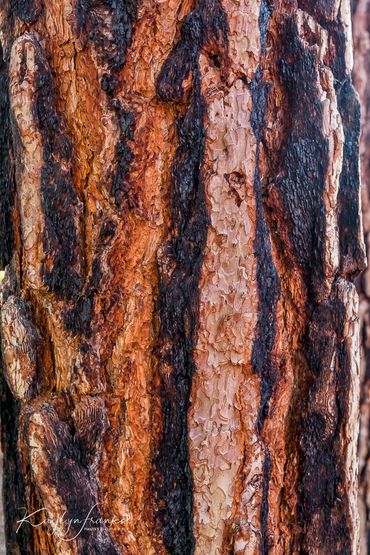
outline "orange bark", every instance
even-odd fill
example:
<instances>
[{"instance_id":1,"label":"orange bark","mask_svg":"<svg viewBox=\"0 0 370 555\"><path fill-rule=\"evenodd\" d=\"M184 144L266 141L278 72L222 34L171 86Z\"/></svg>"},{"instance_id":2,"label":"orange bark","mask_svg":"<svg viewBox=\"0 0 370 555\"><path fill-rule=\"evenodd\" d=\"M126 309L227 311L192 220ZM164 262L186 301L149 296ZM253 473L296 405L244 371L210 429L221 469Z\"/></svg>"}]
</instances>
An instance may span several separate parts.
<instances>
[{"instance_id":1,"label":"orange bark","mask_svg":"<svg viewBox=\"0 0 370 555\"><path fill-rule=\"evenodd\" d=\"M4 53L4 87L10 98L3 111L8 124L8 229L4 228L11 254L2 290L2 348L4 368L3 441L6 462L5 488L18 479L17 489L6 500L8 553L57 554L239 554L355 554L359 538L356 490L358 355L357 293L352 281L364 266L358 175L358 101L351 83L352 53L349 2L201 0L197 1L21 0L3 3L0 11ZM18 502L41 514L17 532ZM50 525L34 526L47 513ZM88 514L94 516L90 526L80 524Z\"/></svg>"}]
</instances>

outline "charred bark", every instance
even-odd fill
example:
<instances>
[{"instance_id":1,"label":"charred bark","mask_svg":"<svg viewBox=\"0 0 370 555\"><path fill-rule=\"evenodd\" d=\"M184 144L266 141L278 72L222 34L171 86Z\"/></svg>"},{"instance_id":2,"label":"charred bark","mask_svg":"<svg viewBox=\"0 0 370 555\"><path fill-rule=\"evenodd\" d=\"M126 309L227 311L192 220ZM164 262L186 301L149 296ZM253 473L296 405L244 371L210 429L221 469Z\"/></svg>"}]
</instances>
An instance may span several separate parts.
<instances>
[{"instance_id":1,"label":"charred bark","mask_svg":"<svg viewBox=\"0 0 370 555\"><path fill-rule=\"evenodd\" d=\"M35 0L2 3L0 13L3 43L0 110L4 123L0 140L1 261L7 272L2 288L1 331L4 376L2 438L5 460L5 485L8 552L43 554L268 554L354 554L359 540L356 457L359 366L356 277L365 265L359 197L359 104L351 82L352 52L349 2L213 0L153 2L146 0ZM30 522L20 522L19 502L26 507ZM18 484L10 496L9 484Z\"/></svg>"}]
</instances>

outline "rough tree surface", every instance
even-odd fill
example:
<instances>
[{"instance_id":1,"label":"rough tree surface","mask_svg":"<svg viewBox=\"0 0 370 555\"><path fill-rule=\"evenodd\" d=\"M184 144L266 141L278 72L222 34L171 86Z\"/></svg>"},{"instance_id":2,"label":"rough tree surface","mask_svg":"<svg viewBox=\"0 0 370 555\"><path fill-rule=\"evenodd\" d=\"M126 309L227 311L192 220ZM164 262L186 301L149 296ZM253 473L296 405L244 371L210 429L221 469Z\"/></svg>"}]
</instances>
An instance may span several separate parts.
<instances>
[{"instance_id":1,"label":"rough tree surface","mask_svg":"<svg viewBox=\"0 0 370 555\"><path fill-rule=\"evenodd\" d=\"M359 502L361 529L361 555L367 555L370 551L370 272L368 268L362 275L358 283L360 294L361 342L361 355L360 426L359 449ZM368 258L370 254L370 121L370 6L370 0L352 0L355 60L354 69L354 79L360 98L362 113L361 119L362 127L362 133L360 146L362 187L361 192L365 244Z\"/></svg>"},{"instance_id":2,"label":"rough tree surface","mask_svg":"<svg viewBox=\"0 0 370 555\"><path fill-rule=\"evenodd\" d=\"M350 0L3 0L0 4L2 55L0 74L0 226L1 262L7 268L2 290L1 331L3 365L2 432L7 548L9 554L34 555L148 555L305 554L312 555L355 554L359 539L356 450L359 381L357 295L353 280L365 265L359 202L359 103L351 82L352 60ZM55 527L22 525L16 534L20 507L43 512L32 518L35 525L47 516ZM83 528L76 522L91 514L95 522Z\"/></svg>"}]
</instances>

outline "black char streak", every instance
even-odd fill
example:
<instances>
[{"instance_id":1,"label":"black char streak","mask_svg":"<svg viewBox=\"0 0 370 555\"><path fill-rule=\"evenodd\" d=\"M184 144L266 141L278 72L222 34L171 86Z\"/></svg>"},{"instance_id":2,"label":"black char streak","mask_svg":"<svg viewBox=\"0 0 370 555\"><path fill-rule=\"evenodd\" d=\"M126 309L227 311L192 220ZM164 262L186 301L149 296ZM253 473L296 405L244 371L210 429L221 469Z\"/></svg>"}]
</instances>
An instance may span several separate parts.
<instances>
[{"instance_id":1,"label":"black char streak","mask_svg":"<svg viewBox=\"0 0 370 555\"><path fill-rule=\"evenodd\" d=\"M1 124L0 129L0 269L4 269L11 259L13 238L11 215L14 193L10 173L10 166L9 153L10 145L9 108L8 75L8 69L6 64L3 60L3 51L0 43L0 120Z\"/></svg>"},{"instance_id":2,"label":"black char streak","mask_svg":"<svg viewBox=\"0 0 370 555\"><path fill-rule=\"evenodd\" d=\"M343 340L343 325L345 310L342 302L333 291L331 298L315 307L310 320L306 341L306 354L310 370L308 377L310 385L301 423L301 480L299 488L299 501L298 510L299 522L303 531L303 553L307 553L313 537L317 538L319 533L322 553L339 553L346 555L351 553L351 531L348 519L349 501L346 491L346 465L342 450L343 427L349 417L348 404L348 396L350 388L350 359L346 344ZM329 382L332 382L329 400L327 390ZM332 369L333 356L336 362Z\"/></svg>"},{"instance_id":3,"label":"black char streak","mask_svg":"<svg viewBox=\"0 0 370 555\"><path fill-rule=\"evenodd\" d=\"M21 19L24 23L29 24L35 23L39 17L42 12L43 8L43 0L11 0L11 10L14 15Z\"/></svg>"},{"instance_id":4,"label":"black char streak","mask_svg":"<svg viewBox=\"0 0 370 555\"><path fill-rule=\"evenodd\" d=\"M119 551L111 537L98 505L98 486L96 477L89 464L90 459L94 456L97 446L90 443L89 447L91 452L87 460L86 436L80 437L78 430L73 434L67 424L60 419L52 405L44 403L39 410L47 431L44 435L44 449L48 459L47 476L49 486L55 488L66 507L66 513L63 519L66 528L70 527L66 533L67 540L75 537L79 554L87 555L121 555ZM86 425L91 428L98 427L97 437L94 433L89 439L93 441L103 433L102 422L98 413L99 421L90 420ZM25 418L23 434L27 443L29 436L29 419L32 413ZM84 519L88 519L84 525Z\"/></svg>"},{"instance_id":5,"label":"black char streak","mask_svg":"<svg viewBox=\"0 0 370 555\"><path fill-rule=\"evenodd\" d=\"M51 268L44 263L42 269L42 278L46 285L58 298L72 300L77 298L82 285L78 262L81 255L80 250L78 232L76 225L81 212L81 205L75 190L71 170L63 168L63 161L68 167L72 154L72 145L64 130L62 118L57 114L51 71L46 67L41 55L37 58L37 90L34 107L34 114L42 137L44 162L41 172L41 200L45 218L45 231L43 242L45 255L52 258Z\"/></svg>"},{"instance_id":6,"label":"black char streak","mask_svg":"<svg viewBox=\"0 0 370 555\"><path fill-rule=\"evenodd\" d=\"M276 183L286 216L286 224L289 228L295 257L304 274L309 297L316 300L321 294L322 277L324 270L324 246L323 241L326 234L326 218L323 192L328 164L328 139L324 136L322 105L317 87L317 67L314 50L303 47L298 35L297 25L291 17L286 19L284 33L284 50L280 64L280 79L286 93L291 112L290 116L289 133L281 156L282 160L281 177L277 178Z\"/></svg>"},{"instance_id":7,"label":"black char streak","mask_svg":"<svg viewBox=\"0 0 370 555\"><path fill-rule=\"evenodd\" d=\"M303 273L308 296L306 305L308 323L302 346L308 363L307 372L304 377L303 412L299 420L300 444L298 448L299 470L300 475L298 489L299 495L298 518L302 533L300 540L302 553L308 553L317 540L322 553L339 553L346 555L351 552L349 502L345 492L345 464L341 441L344 426L348 416L348 396L351 370L348 351L343 336L343 325L345 310L334 285L331 292L325 292L325 250L323 241L326 234L326 218L323 192L329 160L329 145L324 133L322 105L316 83L318 70L315 50L301 43L294 18L287 17L282 30L283 50L279 64L280 81L287 96L290 112L287 139L281 153L282 164L276 184L286 217L285 225L289 228L295 258ZM358 128L359 114L357 102L349 77L345 74L343 33L338 24L328 21L332 7L327 3L310 3L310 13L331 33L336 49L336 57L330 63L334 74L338 105L345 133L344 158L338 198L338 214L341 260L338 276L353 277L361 266L362 251L358 241L359 217L358 192L359 188L358 169ZM330 382L331 387L330 414L321 401ZM336 363L332 369L333 356Z\"/></svg>"},{"instance_id":8,"label":"black char streak","mask_svg":"<svg viewBox=\"0 0 370 555\"><path fill-rule=\"evenodd\" d=\"M278 371L273 354L277 324L277 304L281 293L280 280L272 257L270 233L265 214L264 205L264 192L260 175L260 156L265 128L269 87L268 83L264 80L261 68L258 67L253 81L249 86L252 95L253 107L251 115L251 124L257 142L254 181L254 191L256 202L256 234L254 242L254 249L257 261L257 284L259 300L256 333L252 351L252 363L253 371L260 376L261 381L260 390L260 403L257 421L257 431L261 433L265 421L269 413L270 402L278 376ZM268 497L271 466L271 457L268 449L266 448L263 474L262 499L260 516L261 526L260 553L264 555L269 553L268 521L269 507ZM270 18L272 11L267 1L261 3L259 18L259 24L261 40L261 56L266 51L267 37Z\"/></svg>"},{"instance_id":9,"label":"black char streak","mask_svg":"<svg viewBox=\"0 0 370 555\"><path fill-rule=\"evenodd\" d=\"M109 190L118 208L133 209L137 207L137 200L127 180L128 175L133 156L129 143L134 138L135 120L135 113L125 108L119 100L115 98L118 86L117 75L125 65L127 51L132 41L133 30L137 15L138 5L138 0L79 0L76 10L79 34L87 36L93 43L98 53L98 57L105 70L101 80L101 86L107 95L109 108L116 114L120 132L120 136L116 146L114 169L110 181Z\"/></svg>"},{"instance_id":10,"label":"black char streak","mask_svg":"<svg viewBox=\"0 0 370 555\"><path fill-rule=\"evenodd\" d=\"M198 63L199 50L202 46L220 66L227 50L227 23L226 16L217 0L208 1L200 0L196 9L185 18L182 26L180 39L164 64L157 80L157 92L160 99L166 102L184 101L183 82L192 73L192 95L186 112L177 118L177 131L179 143L172 166L171 217L171 239L165 244L159 270L159 296L158 305L160 320L159 357L163 364L171 368L171 372L160 372L162 407L164 421L162 435L154 462L153 479L157 509L156 517L162 531L164 543L169 552L174 555L189 555L194 552L192 475L189 464L188 429L187 420L192 380L195 369L193 351L195 347L198 322L199 294L199 283L209 222L201 173L205 144L204 118L206 107L201 95L201 78Z\"/></svg>"}]
</instances>

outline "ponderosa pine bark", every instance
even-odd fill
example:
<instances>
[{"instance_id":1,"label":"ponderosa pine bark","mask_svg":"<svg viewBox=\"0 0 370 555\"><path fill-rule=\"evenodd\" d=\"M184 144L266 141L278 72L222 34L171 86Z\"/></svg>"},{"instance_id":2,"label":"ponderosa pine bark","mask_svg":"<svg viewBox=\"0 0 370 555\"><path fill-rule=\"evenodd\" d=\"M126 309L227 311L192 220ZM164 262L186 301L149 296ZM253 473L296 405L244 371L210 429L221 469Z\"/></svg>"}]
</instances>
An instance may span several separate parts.
<instances>
[{"instance_id":1,"label":"ponderosa pine bark","mask_svg":"<svg viewBox=\"0 0 370 555\"><path fill-rule=\"evenodd\" d=\"M370 551L370 400L370 281L369 268L361 276L358 282L358 288L360 295L361 349L361 362L360 373L361 379L360 402L359 469L359 490L360 534L361 540L360 551L361 555L367 555ZM370 86L370 2L366 0L352 1L354 46L355 55L354 74L355 85L359 93L362 111L361 121L362 132L360 145L362 186L361 191L365 246L368 258L370 241L370 156L369 152L370 140L369 112Z\"/></svg>"},{"instance_id":2,"label":"ponderosa pine bark","mask_svg":"<svg viewBox=\"0 0 370 555\"><path fill-rule=\"evenodd\" d=\"M353 280L365 266L359 199L359 103L351 82L352 50L350 0L56 0L3 0L0 10L2 46L0 114L1 118L1 258L7 270L2 289L1 330L3 363L2 434L8 554L175 554L355 554L359 540L356 455L359 377L357 295ZM55 528L16 523L24 514L23 506L38 524L47 515ZM80 523L91 511L96 521L81 529Z\"/></svg>"}]
</instances>

